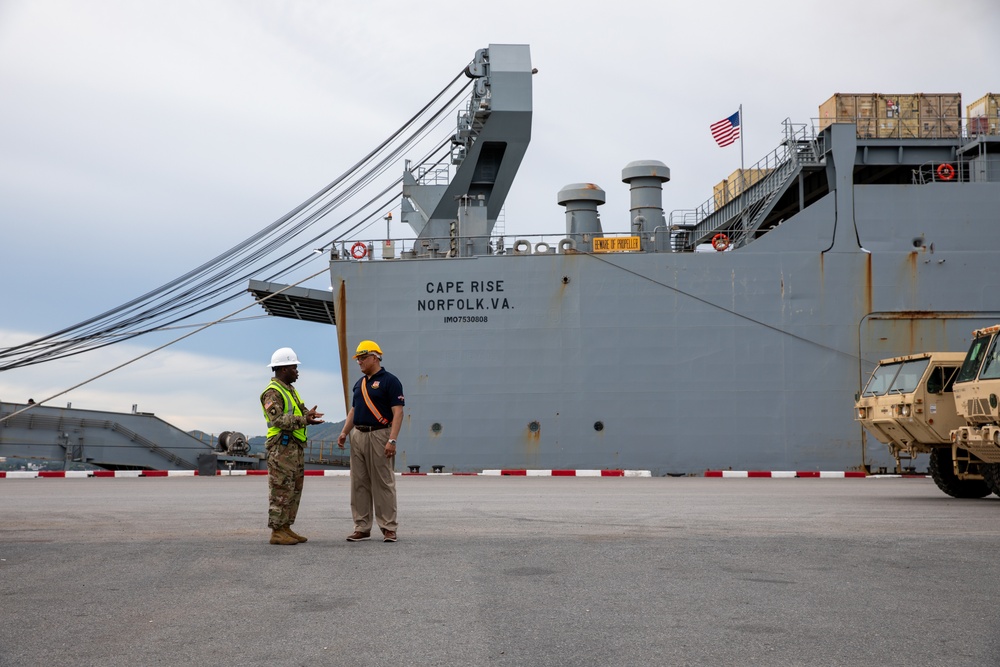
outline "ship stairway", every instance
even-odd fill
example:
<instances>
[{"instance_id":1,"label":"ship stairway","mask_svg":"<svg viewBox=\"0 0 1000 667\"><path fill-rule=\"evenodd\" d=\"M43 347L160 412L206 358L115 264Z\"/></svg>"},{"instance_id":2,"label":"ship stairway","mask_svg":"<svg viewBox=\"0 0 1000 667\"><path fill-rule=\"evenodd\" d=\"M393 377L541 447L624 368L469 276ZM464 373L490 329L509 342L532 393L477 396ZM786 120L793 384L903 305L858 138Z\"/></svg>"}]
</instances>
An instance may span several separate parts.
<instances>
[{"instance_id":1,"label":"ship stairway","mask_svg":"<svg viewBox=\"0 0 1000 667\"><path fill-rule=\"evenodd\" d=\"M674 249L680 251L692 251L701 244L710 243L717 234L724 234L733 248L744 246L768 231L763 225L776 202L796 183L799 175L804 171L822 168L824 151L822 134L817 137L811 126L792 123L786 118L785 140L774 150L752 167L737 173L741 175L749 174L750 184L740 186L740 192L727 201L717 193L694 211L675 211L670 214L670 225L681 231L675 235Z\"/></svg>"},{"instance_id":2,"label":"ship stairway","mask_svg":"<svg viewBox=\"0 0 1000 667\"><path fill-rule=\"evenodd\" d=\"M469 149L481 133L491 113L490 102L489 98L472 95L464 110L458 112L457 129L451 140L452 146L451 152L453 165L459 165L468 154Z\"/></svg>"}]
</instances>

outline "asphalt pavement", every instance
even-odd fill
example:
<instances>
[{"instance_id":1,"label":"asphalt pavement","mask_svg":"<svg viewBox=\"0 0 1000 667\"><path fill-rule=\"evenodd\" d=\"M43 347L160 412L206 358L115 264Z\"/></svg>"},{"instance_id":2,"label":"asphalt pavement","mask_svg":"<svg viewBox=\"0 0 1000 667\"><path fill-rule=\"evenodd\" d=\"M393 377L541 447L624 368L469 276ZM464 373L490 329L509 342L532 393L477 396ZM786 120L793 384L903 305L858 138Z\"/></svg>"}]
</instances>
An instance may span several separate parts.
<instances>
[{"instance_id":1,"label":"asphalt pavement","mask_svg":"<svg viewBox=\"0 0 1000 667\"><path fill-rule=\"evenodd\" d=\"M629 665L844 665L981 667L1000 664L1000 499L958 500L945 496L927 479L790 479L411 477L399 477L399 542L345 542L352 529L347 477L308 477L296 529L310 540L295 546L270 546L266 526L266 478L0 479L0 665Z\"/></svg>"}]
</instances>

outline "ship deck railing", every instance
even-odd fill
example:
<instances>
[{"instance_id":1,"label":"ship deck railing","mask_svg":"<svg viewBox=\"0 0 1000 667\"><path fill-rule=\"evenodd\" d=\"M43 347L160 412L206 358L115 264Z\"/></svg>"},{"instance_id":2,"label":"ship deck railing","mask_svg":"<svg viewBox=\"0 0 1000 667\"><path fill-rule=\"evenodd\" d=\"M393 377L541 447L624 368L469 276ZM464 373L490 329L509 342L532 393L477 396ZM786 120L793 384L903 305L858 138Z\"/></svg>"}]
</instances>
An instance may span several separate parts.
<instances>
[{"instance_id":1,"label":"ship deck railing","mask_svg":"<svg viewBox=\"0 0 1000 667\"><path fill-rule=\"evenodd\" d=\"M650 232L606 232L583 234L519 234L514 236L501 234L475 237L460 237L453 253L449 238L435 238L351 239L336 241L331 252L331 260L350 261L392 261L416 259L441 259L477 256L513 256L593 253L666 252L676 232L663 224ZM620 248L615 250L595 249L595 239L629 239L632 243L606 244ZM469 252L462 253L459 249L468 245L481 245L485 241L486 252L475 253Z\"/></svg>"}]
</instances>

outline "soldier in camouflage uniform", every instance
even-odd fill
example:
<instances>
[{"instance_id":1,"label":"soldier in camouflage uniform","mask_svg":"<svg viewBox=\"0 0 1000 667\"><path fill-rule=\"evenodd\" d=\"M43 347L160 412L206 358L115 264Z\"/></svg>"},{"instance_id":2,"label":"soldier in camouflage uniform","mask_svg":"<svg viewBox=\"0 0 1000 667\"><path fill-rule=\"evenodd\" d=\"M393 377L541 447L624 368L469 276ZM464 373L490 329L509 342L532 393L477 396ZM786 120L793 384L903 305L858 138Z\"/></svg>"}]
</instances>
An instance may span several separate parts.
<instances>
[{"instance_id":1,"label":"soldier in camouflage uniform","mask_svg":"<svg viewBox=\"0 0 1000 667\"><path fill-rule=\"evenodd\" d=\"M272 355L271 367L275 375L260 397L268 427L266 446L269 475L269 501L268 524L272 531L270 544L289 545L306 542L307 538L293 531L291 527L295 520L304 483L304 452L307 425L323 423L323 414L317 412L317 407L307 410L297 392L292 385L298 378L298 360L292 348L281 348Z\"/></svg>"}]
</instances>

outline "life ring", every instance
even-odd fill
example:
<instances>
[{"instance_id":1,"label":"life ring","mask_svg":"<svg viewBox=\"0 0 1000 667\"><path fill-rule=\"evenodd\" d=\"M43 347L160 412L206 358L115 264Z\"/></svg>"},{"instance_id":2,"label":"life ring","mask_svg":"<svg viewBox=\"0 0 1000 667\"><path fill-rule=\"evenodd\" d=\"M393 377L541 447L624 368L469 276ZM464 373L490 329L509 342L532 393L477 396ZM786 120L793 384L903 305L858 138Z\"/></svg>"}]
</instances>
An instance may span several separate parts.
<instances>
[{"instance_id":1,"label":"life ring","mask_svg":"<svg viewBox=\"0 0 1000 667\"><path fill-rule=\"evenodd\" d=\"M717 233L712 239L711 243L713 248L717 251L721 252L727 250L730 244L728 236L723 233Z\"/></svg>"},{"instance_id":2,"label":"life ring","mask_svg":"<svg viewBox=\"0 0 1000 667\"><path fill-rule=\"evenodd\" d=\"M351 256L358 260L363 259L367 254L367 249L366 245L362 242L358 241L353 244L350 250Z\"/></svg>"},{"instance_id":3,"label":"life ring","mask_svg":"<svg viewBox=\"0 0 1000 667\"><path fill-rule=\"evenodd\" d=\"M945 163L941 163L936 170L937 176L944 181L949 181L953 179L955 175L955 169L951 164Z\"/></svg>"}]
</instances>

